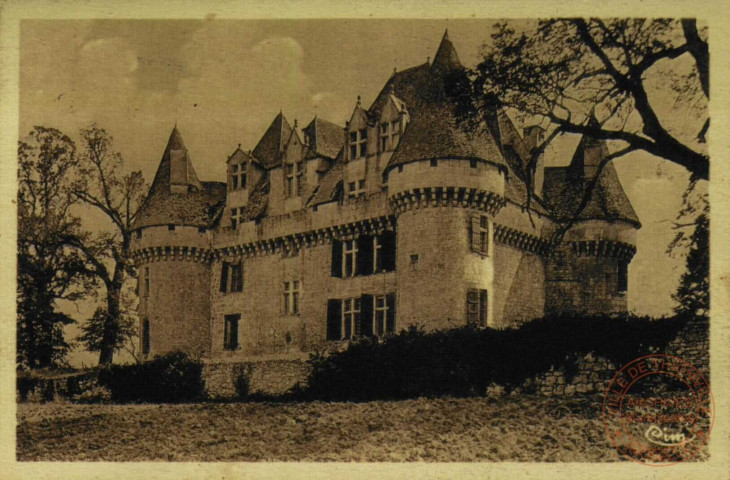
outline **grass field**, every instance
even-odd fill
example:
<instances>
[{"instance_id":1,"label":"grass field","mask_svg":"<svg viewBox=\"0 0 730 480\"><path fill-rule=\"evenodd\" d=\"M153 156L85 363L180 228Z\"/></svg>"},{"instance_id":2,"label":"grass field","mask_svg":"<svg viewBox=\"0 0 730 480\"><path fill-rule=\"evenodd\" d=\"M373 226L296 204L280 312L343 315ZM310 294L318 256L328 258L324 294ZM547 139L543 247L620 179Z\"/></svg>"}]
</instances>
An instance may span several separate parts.
<instances>
[{"instance_id":1,"label":"grass field","mask_svg":"<svg viewBox=\"0 0 730 480\"><path fill-rule=\"evenodd\" d=\"M568 400L525 397L505 397L495 400L480 398L454 399L422 399L403 401L358 403L255 403L231 404L137 405L18 404L17 457L20 461L357 461L365 462L444 461L616 461L623 460L606 439L600 415L601 397L587 397Z\"/></svg>"}]
</instances>

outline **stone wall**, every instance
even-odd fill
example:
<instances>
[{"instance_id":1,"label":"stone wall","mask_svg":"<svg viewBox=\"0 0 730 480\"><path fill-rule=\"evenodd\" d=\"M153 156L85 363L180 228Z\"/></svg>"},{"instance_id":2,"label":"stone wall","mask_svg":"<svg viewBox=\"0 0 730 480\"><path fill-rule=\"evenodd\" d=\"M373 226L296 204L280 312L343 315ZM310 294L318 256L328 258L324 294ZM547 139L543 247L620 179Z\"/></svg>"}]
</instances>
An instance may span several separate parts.
<instances>
[{"instance_id":1,"label":"stone wall","mask_svg":"<svg viewBox=\"0 0 730 480\"><path fill-rule=\"evenodd\" d=\"M240 377L244 376L248 383L248 394L279 395L284 394L298 383L305 384L311 368L304 358L287 359L283 358L279 359L273 358L268 360L260 360L244 362L206 362L203 367L203 378L205 382L206 392L211 399L234 399L238 397L236 383Z\"/></svg>"},{"instance_id":2,"label":"stone wall","mask_svg":"<svg viewBox=\"0 0 730 480\"><path fill-rule=\"evenodd\" d=\"M18 375L16 382L16 402L40 402L70 400L98 386L97 379L97 373L94 371L87 371L56 375L47 377L28 375Z\"/></svg>"},{"instance_id":3,"label":"stone wall","mask_svg":"<svg viewBox=\"0 0 730 480\"><path fill-rule=\"evenodd\" d=\"M568 377L563 370L551 369L549 372L527 380L517 392L530 393L545 396L553 396L570 395L586 393L603 393L613 377L621 367L614 364L605 358L595 356L589 353L578 361L576 374ZM663 349L661 353L678 357L699 369L709 382L709 322L705 320L692 320L687 323L674 339Z\"/></svg>"}]
</instances>

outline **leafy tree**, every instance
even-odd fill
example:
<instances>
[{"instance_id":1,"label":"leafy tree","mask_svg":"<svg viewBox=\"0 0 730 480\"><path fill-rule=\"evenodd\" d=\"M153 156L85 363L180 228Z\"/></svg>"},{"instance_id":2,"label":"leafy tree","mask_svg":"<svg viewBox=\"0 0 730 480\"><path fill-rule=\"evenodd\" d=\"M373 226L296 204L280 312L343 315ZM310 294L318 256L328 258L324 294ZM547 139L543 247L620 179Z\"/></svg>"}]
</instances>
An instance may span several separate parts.
<instances>
[{"instance_id":1,"label":"leafy tree","mask_svg":"<svg viewBox=\"0 0 730 480\"><path fill-rule=\"evenodd\" d=\"M69 246L69 241L74 243L83 242L89 235L82 230L80 219L69 213L74 200L70 187L70 180L78 163L75 145L71 139L54 128L35 127L26 138L19 142L18 155L19 164L17 257L17 365L22 368L46 368L63 364L70 347L64 336L64 326L73 323L72 319L58 310L57 301L62 300L77 301L93 286L93 280L88 274L86 257L77 250Z\"/></svg>"},{"instance_id":2,"label":"leafy tree","mask_svg":"<svg viewBox=\"0 0 730 480\"><path fill-rule=\"evenodd\" d=\"M679 304L675 307L675 313L703 317L707 317L709 313L710 300L709 295L709 205L706 194L696 192L697 183L693 182L683 196L684 205L675 223L676 235L668 250L670 254L682 247L687 249L686 264L686 271L682 274L678 288L672 298ZM691 233L687 234L686 230L692 228Z\"/></svg>"},{"instance_id":3,"label":"leafy tree","mask_svg":"<svg viewBox=\"0 0 730 480\"><path fill-rule=\"evenodd\" d=\"M92 317L81 326L83 333L77 340L90 352L100 352L102 348L103 335L105 326L110 322L106 309L103 307L98 307L95 311ZM124 349L137 361L139 360L136 354L135 343L133 340L137 337L136 318L132 315L123 312L118 319L114 351L118 352Z\"/></svg>"},{"instance_id":4,"label":"leafy tree","mask_svg":"<svg viewBox=\"0 0 730 480\"><path fill-rule=\"evenodd\" d=\"M599 166L599 171L611 160L633 151L644 151L682 166L691 173L693 179L705 180L709 179L709 157L703 145L709 126L707 107L709 96L709 57L706 29L698 29L696 20L644 19L554 19L535 22L523 29L510 22L496 24L491 46L484 50L483 61L470 73L467 92L461 91L457 97L462 98L461 113L479 126L497 108L511 108L524 118L540 122L548 132L544 141L533 149L530 160L521 174L531 182L538 158L553 139L562 134L571 133L612 141L615 150ZM666 127L667 115L676 115L678 110L663 108L673 102L682 104L693 114L687 118L699 118L698 133L686 137ZM590 196L593 188L587 188L585 196Z\"/></svg>"},{"instance_id":5,"label":"leafy tree","mask_svg":"<svg viewBox=\"0 0 730 480\"><path fill-rule=\"evenodd\" d=\"M92 238L74 245L86 254L92 274L104 284L106 304L103 313L92 317L92 324L84 331L83 342L100 353L99 365L112 364L114 352L129 338L128 317L130 309L125 307L124 290L125 280L136 277L136 271L130 255L132 225L142 205L147 187L140 170L125 174L122 171L124 162L122 156L113 149L113 138L104 130L94 124L80 132L83 145L78 164L78 177L73 186L73 195L82 203L101 213L107 222L104 228Z\"/></svg>"}]
</instances>

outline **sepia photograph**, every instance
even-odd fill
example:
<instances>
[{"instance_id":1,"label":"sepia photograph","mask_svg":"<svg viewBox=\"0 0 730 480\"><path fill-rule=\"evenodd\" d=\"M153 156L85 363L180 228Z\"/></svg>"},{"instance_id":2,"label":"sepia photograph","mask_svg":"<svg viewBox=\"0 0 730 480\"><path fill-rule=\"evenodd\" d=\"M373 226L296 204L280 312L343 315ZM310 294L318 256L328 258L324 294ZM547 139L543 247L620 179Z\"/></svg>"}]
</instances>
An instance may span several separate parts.
<instances>
[{"instance_id":1,"label":"sepia photograph","mask_svg":"<svg viewBox=\"0 0 730 480\"><path fill-rule=\"evenodd\" d=\"M698 18L586 17L229 19L210 15L200 19L134 18L21 19L18 28L18 104L16 212L15 461L20 462L246 462L353 463L617 464L643 475L672 470L646 468L710 463L716 407L710 368L710 47L708 23Z\"/></svg>"}]
</instances>

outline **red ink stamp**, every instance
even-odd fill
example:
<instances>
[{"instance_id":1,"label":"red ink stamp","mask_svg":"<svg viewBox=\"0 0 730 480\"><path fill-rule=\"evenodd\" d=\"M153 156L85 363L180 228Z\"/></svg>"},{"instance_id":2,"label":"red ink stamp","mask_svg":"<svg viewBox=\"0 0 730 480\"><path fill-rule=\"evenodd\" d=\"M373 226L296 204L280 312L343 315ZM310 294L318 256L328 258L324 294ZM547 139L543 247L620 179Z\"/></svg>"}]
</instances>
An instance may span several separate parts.
<instances>
[{"instance_id":1,"label":"red ink stamp","mask_svg":"<svg viewBox=\"0 0 730 480\"><path fill-rule=\"evenodd\" d=\"M605 393L603 405L603 419L606 435L619 452L636 462L653 466L667 466L694 459L707 442L714 420L714 401L708 381L697 368L678 357L660 354L642 356L630 362L618 371L611 381Z\"/></svg>"}]
</instances>

